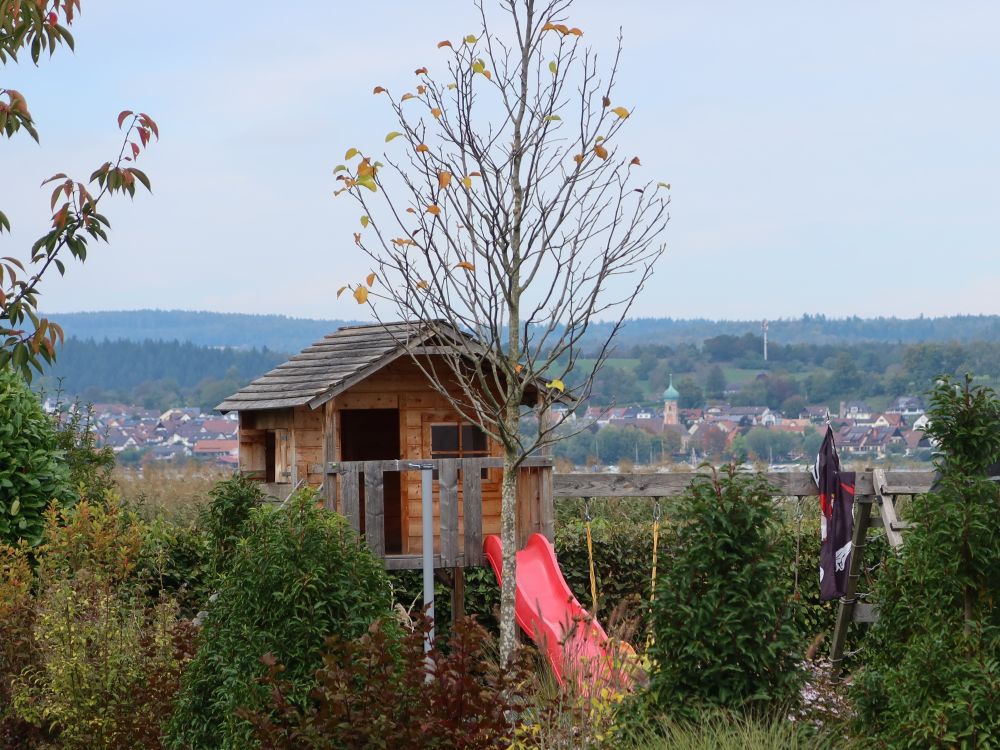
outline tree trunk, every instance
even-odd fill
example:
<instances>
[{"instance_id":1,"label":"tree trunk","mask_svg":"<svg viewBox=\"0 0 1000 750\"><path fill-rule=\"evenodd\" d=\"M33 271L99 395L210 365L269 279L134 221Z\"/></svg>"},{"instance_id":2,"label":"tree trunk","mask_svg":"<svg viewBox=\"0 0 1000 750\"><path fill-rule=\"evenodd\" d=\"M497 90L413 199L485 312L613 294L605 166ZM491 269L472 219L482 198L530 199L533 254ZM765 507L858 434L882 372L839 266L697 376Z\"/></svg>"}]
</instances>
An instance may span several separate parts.
<instances>
[{"instance_id":1,"label":"tree trunk","mask_svg":"<svg viewBox=\"0 0 1000 750\"><path fill-rule=\"evenodd\" d=\"M516 644L516 630L515 611L517 531L516 524L518 470L517 461L519 457L515 451L507 449L504 456L501 512L502 580L500 622L500 654L503 664L508 663Z\"/></svg>"}]
</instances>

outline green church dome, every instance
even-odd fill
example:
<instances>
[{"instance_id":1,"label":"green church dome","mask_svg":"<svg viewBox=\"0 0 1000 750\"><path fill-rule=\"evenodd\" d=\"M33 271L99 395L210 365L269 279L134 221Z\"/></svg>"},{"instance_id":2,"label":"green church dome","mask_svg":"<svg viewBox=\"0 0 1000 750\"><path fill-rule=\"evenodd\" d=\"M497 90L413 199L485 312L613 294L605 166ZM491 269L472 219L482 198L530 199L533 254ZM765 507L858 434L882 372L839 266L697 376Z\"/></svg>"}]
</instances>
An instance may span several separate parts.
<instances>
[{"instance_id":1,"label":"green church dome","mask_svg":"<svg viewBox=\"0 0 1000 750\"><path fill-rule=\"evenodd\" d=\"M666 401L675 401L679 400L680 396L679 392L674 388L672 380L672 375L671 373L669 384L667 388L663 393L663 399Z\"/></svg>"}]
</instances>

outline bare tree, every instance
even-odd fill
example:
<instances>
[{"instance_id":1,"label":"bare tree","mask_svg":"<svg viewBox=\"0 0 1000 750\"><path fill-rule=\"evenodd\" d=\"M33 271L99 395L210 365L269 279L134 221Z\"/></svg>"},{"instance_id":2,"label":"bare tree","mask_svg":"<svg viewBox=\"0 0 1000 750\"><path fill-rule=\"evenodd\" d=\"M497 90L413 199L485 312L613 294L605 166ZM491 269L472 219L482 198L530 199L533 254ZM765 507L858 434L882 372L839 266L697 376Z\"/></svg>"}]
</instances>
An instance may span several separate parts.
<instances>
[{"instance_id":1,"label":"bare tree","mask_svg":"<svg viewBox=\"0 0 1000 750\"><path fill-rule=\"evenodd\" d=\"M362 283L346 286L360 304L369 304L378 320L386 313L436 326L441 339L452 345L434 351L441 357L414 356L414 360L463 417L479 425L503 446L501 652L505 659L515 646L515 511L518 468L528 455L558 439L565 414L554 415L546 409L556 399L585 398L612 340L664 249L659 240L668 220L669 184L639 179L640 160L617 144L632 110L613 101L622 43L602 76L595 53L582 43L583 31L567 24L571 0L500 0L501 13L512 27L513 42L494 30L493 19L479 2L480 33L436 45L448 59L441 76L419 67L415 90L396 98L380 85L373 93L386 96L400 128L386 135L386 165L351 148L335 171L345 192L364 210L354 242L372 259L372 272ZM539 428L534 435L524 436L518 428L526 397L539 390ZM598 320L612 322L607 336L583 338ZM575 368L585 345L595 363L582 373Z\"/></svg>"}]
</instances>

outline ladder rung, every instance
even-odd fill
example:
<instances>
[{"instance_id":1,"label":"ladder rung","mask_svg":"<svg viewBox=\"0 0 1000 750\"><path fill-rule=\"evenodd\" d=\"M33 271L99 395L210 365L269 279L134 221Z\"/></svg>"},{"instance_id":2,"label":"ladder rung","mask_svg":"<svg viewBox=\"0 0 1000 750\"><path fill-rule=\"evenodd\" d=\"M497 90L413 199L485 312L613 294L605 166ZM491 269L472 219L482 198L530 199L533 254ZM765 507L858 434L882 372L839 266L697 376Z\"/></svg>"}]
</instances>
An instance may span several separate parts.
<instances>
[{"instance_id":1,"label":"ladder rung","mask_svg":"<svg viewBox=\"0 0 1000 750\"><path fill-rule=\"evenodd\" d=\"M896 521L891 524L892 529L896 531L902 531L914 528L916 524L912 522L904 521ZM881 516L873 516L870 519L870 527L875 528L885 528Z\"/></svg>"}]
</instances>

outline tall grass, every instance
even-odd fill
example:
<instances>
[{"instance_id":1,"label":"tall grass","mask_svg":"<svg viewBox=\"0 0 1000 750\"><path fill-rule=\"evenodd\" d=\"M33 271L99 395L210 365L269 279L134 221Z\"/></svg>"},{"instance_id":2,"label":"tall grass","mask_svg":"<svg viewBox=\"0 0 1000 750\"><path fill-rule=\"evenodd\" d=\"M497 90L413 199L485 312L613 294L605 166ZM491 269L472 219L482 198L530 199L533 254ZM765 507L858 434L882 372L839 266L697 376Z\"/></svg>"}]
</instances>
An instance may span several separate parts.
<instances>
[{"instance_id":1,"label":"tall grass","mask_svg":"<svg viewBox=\"0 0 1000 750\"><path fill-rule=\"evenodd\" d=\"M147 464L139 468L117 467L115 473L115 479L122 501L136 508L145 519L162 518L181 523L193 520L199 509L209 501L208 493L216 483L231 476L232 469L213 465L185 462L180 464Z\"/></svg>"},{"instance_id":2,"label":"tall grass","mask_svg":"<svg viewBox=\"0 0 1000 750\"><path fill-rule=\"evenodd\" d=\"M801 724L782 718L760 719L728 714L720 714L695 723L676 723L664 720L637 733L631 742L624 742L619 747L623 750L823 750L835 747L830 737L816 734Z\"/></svg>"}]
</instances>

